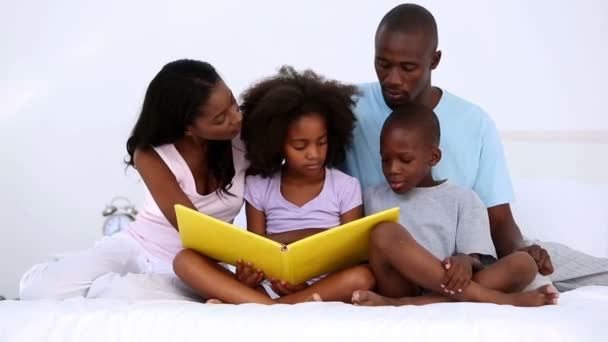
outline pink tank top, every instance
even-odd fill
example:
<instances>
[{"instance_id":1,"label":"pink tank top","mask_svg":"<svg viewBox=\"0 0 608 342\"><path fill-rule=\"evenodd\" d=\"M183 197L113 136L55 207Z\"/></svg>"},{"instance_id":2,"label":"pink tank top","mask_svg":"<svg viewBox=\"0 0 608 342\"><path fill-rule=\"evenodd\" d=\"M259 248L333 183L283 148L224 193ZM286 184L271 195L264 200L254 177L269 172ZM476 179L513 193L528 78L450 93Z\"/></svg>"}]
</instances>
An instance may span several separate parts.
<instances>
[{"instance_id":1,"label":"pink tank top","mask_svg":"<svg viewBox=\"0 0 608 342\"><path fill-rule=\"evenodd\" d=\"M243 202L245 172L247 165L245 158L245 150L241 140L237 137L233 141L233 162L235 170L235 175L232 181L232 185L229 191L233 196L214 192L203 196L197 192L194 178L188 166L173 144L162 145L154 148L158 154L175 176L180 187L200 212L226 222L232 222L239 212ZM136 219L130 226L128 230L135 240L139 242L145 250L165 261L171 263L175 255L183 248L178 231L172 226L162 213L147 188L143 207Z\"/></svg>"}]
</instances>

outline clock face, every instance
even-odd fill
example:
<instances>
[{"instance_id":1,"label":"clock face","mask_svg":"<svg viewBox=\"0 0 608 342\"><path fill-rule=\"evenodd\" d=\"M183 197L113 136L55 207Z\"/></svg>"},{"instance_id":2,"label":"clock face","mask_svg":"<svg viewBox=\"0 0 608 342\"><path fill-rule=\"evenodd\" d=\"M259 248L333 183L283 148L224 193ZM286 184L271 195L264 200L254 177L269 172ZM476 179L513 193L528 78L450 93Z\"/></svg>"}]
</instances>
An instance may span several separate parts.
<instances>
[{"instance_id":1,"label":"clock face","mask_svg":"<svg viewBox=\"0 0 608 342\"><path fill-rule=\"evenodd\" d=\"M133 220L127 215L123 214L121 215L117 215L109 217L105 222L103 226L103 233L106 237L117 233L121 231L126 229Z\"/></svg>"}]
</instances>

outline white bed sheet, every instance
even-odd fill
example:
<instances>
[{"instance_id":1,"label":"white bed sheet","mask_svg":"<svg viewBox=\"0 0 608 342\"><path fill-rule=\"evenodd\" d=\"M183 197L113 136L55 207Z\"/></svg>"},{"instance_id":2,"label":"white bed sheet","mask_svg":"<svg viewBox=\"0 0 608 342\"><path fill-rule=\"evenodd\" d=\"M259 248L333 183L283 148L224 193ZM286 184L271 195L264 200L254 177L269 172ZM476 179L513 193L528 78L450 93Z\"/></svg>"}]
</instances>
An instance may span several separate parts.
<instances>
[{"instance_id":1,"label":"white bed sheet","mask_svg":"<svg viewBox=\"0 0 608 342\"><path fill-rule=\"evenodd\" d=\"M168 341L377 341L536 341L607 341L608 287L584 287L562 294L560 305L537 308L520 308L487 304L462 303L429 305L420 307L359 307L338 303L307 303L294 306L232 305L210 305L181 301L154 301L132 302L102 299L96 300L74 299L63 301L0 301L0 341Z\"/></svg>"}]
</instances>

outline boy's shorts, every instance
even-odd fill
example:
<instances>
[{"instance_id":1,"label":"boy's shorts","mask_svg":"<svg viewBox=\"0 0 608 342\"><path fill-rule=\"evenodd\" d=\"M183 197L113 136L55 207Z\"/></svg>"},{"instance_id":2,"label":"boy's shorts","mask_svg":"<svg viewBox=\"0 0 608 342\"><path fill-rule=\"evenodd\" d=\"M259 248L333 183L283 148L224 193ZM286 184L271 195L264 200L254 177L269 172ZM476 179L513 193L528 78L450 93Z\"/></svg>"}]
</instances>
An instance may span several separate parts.
<instances>
[{"instance_id":1,"label":"boy's shorts","mask_svg":"<svg viewBox=\"0 0 608 342\"><path fill-rule=\"evenodd\" d=\"M480 262L485 266L489 266L494 264L497 260L496 258L490 255L480 255Z\"/></svg>"}]
</instances>

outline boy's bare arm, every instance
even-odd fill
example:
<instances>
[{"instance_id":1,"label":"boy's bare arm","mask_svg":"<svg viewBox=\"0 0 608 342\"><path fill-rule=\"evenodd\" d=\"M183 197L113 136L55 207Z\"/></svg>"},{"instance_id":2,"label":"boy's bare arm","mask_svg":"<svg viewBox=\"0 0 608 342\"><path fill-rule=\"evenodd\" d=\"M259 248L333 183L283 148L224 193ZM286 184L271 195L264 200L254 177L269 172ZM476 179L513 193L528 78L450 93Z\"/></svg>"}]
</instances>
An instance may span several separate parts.
<instances>
[{"instance_id":1,"label":"boy's bare arm","mask_svg":"<svg viewBox=\"0 0 608 342\"><path fill-rule=\"evenodd\" d=\"M445 292L452 294L458 292L460 292L468 286L472 278L473 274L483 269L484 265L480 262L480 258L479 254L465 254L459 253L455 255L444 259L442 263L447 272L446 273L442 282L442 286Z\"/></svg>"}]
</instances>

